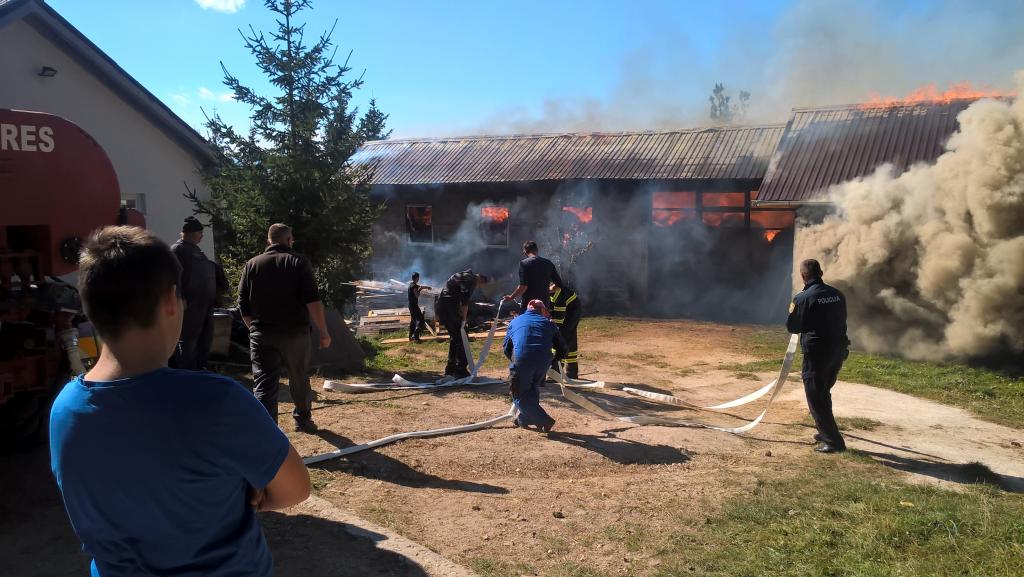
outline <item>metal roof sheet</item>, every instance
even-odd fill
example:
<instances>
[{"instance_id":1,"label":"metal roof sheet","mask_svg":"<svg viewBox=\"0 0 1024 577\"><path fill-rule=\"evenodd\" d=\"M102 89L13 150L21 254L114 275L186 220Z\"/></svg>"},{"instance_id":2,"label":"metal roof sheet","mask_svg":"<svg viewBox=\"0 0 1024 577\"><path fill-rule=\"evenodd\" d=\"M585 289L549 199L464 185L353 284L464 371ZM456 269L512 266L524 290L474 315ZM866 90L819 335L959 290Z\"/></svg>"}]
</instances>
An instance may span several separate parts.
<instances>
[{"instance_id":1,"label":"metal roof sheet","mask_svg":"<svg viewBox=\"0 0 1024 577\"><path fill-rule=\"evenodd\" d=\"M940 103L923 103L878 107L847 106L796 110L778 147L777 157L762 184L757 202L806 202L821 197L830 186L871 174L880 164L891 163L899 173L920 162L933 163L944 151L945 143L957 128L956 116L975 100L966 99Z\"/></svg>"},{"instance_id":2,"label":"metal roof sheet","mask_svg":"<svg viewBox=\"0 0 1024 577\"><path fill-rule=\"evenodd\" d=\"M640 180L657 179L762 179L785 128L784 124L754 127L725 127L672 131L463 137L374 141L364 144L352 158L352 163L371 166L374 170L373 184L394 185L584 179Z\"/></svg>"}]
</instances>

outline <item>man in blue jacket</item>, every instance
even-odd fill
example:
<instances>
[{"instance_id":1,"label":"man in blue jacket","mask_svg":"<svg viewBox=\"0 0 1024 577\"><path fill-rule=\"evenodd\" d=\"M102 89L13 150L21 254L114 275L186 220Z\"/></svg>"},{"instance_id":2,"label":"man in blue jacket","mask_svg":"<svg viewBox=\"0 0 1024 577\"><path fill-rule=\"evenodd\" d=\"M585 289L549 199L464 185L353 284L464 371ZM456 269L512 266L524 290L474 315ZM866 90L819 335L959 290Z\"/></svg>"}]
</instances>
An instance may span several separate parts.
<instances>
[{"instance_id":1,"label":"man in blue jacket","mask_svg":"<svg viewBox=\"0 0 1024 577\"><path fill-rule=\"evenodd\" d=\"M528 301L527 310L510 322L504 342L504 353L510 360L510 391L520 414L514 422L516 426L535 426L544 433L550 432L555 422L539 404L540 396L539 388L543 383L553 359L552 349L556 350L554 358L563 359L566 353L566 346L557 326L547 318L550 314L541 300Z\"/></svg>"}]
</instances>

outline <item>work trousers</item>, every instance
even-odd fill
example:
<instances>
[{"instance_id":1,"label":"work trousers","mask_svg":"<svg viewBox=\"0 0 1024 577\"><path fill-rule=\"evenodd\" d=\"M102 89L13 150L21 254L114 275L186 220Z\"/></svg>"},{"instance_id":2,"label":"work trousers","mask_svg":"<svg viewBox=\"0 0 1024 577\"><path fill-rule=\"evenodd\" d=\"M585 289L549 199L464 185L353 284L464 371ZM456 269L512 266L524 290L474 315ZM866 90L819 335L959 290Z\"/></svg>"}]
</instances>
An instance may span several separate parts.
<instances>
[{"instance_id":1,"label":"work trousers","mask_svg":"<svg viewBox=\"0 0 1024 577\"><path fill-rule=\"evenodd\" d=\"M297 421L304 421L311 418L312 391L310 387L309 370L311 351L310 330L274 331L266 331L256 328L250 332L250 348L254 379L254 395L261 402L276 423L278 419L278 395L282 368L287 371L291 397L295 406L293 415Z\"/></svg>"},{"instance_id":2,"label":"work trousers","mask_svg":"<svg viewBox=\"0 0 1024 577\"><path fill-rule=\"evenodd\" d=\"M802 374L808 407L822 441L838 449L845 449L845 441L840 433L833 414L831 390L835 383L839 372L848 353L845 347L816 351L804 352Z\"/></svg>"},{"instance_id":3,"label":"work trousers","mask_svg":"<svg viewBox=\"0 0 1024 577\"><path fill-rule=\"evenodd\" d=\"M445 374L460 377L468 374L468 360L461 336L462 326L462 320L458 312L457 302L453 300L449 302L443 298L438 300L436 314L439 321L445 328L449 336L449 347L447 363L445 369Z\"/></svg>"},{"instance_id":4,"label":"work trousers","mask_svg":"<svg viewBox=\"0 0 1024 577\"><path fill-rule=\"evenodd\" d=\"M411 317L409 332L409 339L419 339L421 333L424 327L426 322L423 310L416 306L410 306L409 309Z\"/></svg>"},{"instance_id":5,"label":"work trousers","mask_svg":"<svg viewBox=\"0 0 1024 577\"><path fill-rule=\"evenodd\" d=\"M545 363L514 363L510 368L509 380L510 384L510 391L515 405L519 412L518 420L521 425L545 426L554 421L540 405L540 387L545 380L549 364Z\"/></svg>"},{"instance_id":6,"label":"work trousers","mask_svg":"<svg viewBox=\"0 0 1024 577\"><path fill-rule=\"evenodd\" d=\"M579 371L578 366L578 326L581 319L581 307L577 306L566 311L564 318L561 323L555 322L558 324L560 333L566 343L567 350L564 362L566 367L566 377L575 379L578 378ZM556 370L558 369L557 360L552 363Z\"/></svg>"},{"instance_id":7,"label":"work trousers","mask_svg":"<svg viewBox=\"0 0 1024 577\"><path fill-rule=\"evenodd\" d=\"M213 331L213 305L209 303L188 304L183 315L182 327L179 342L169 362L170 367L191 370L205 370L207 361L212 343Z\"/></svg>"}]
</instances>

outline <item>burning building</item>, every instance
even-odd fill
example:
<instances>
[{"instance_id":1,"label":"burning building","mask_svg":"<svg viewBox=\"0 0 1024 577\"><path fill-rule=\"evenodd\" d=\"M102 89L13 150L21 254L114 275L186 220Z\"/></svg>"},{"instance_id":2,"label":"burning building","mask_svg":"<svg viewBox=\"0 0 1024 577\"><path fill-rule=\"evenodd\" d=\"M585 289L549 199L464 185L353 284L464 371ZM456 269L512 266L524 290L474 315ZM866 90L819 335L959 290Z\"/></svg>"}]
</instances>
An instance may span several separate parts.
<instances>
[{"instance_id":1,"label":"burning building","mask_svg":"<svg viewBox=\"0 0 1024 577\"><path fill-rule=\"evenodd\" d=\"M886 163L898 174L916 163L934 162L957 127L957 115L971 103L970 99L949 99L939 102L889 103L795 110L788 124L751 127L726 127L657 132L540 135L391 140L366 143L352 160L373 168L373 196L387 207L374 228L373 277L400 278L415 269L437 284L454 271L472 267L497 277L494 294L512 289L522 240L535 239L586 299L588 310L611 310L655 316L682 316L731 321L772 322L784 317L792 288L794 245L801 223L819 221L830 205L826 195L831 186L868 175Z\"/></svg>"},{"instance_id":2,"label":"burning building","mask_svg":"<svg viewBox=\"0 0 1024 577\"><path fill-rule=\"evenodd\" d=\"M702 316L712 302L730 302L737 311L753 301L746 294L763 285L778 286L777 253L791 257L793 210L751 205L785 126L776 125L750 128L717 128L660 132L510 136L395 140L366 143L353 160L374 167L373 196L386 204L385 212L375 226L372 266L375 277L396 278L415 269L438 283L454 271L470 267L493 274L498 281L495 291L513 289L522 241L537 239L543 254L555 260L593 310L612 309L638 314ZM752 309L734 317L749 318Z\"/></svg>"}]
</instances>

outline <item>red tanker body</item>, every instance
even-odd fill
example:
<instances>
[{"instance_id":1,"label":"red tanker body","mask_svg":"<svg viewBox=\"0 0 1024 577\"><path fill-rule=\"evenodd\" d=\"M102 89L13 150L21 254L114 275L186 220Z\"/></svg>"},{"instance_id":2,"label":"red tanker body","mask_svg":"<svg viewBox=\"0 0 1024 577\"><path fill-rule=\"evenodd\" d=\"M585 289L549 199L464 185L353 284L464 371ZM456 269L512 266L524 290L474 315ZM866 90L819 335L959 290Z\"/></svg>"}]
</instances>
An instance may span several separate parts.
<instances>
[{"instance_id":1,"label":"red tanker body","mask_svg":"<svg viewBox=\"0 0 1024 577\"><path fill-rule=\"evenodd\" d=\"M78 126L62 118L45 113L0 109L0 447L16 446L43 434L46 413L53 392L70 372L84 369L78 346L78 323L83 320L75 288L55 277L75 272L82 240L94 229L113 223L145 225L140 213L121 209L117 174L101 146Z\"/></svg>"}]
</instances>

